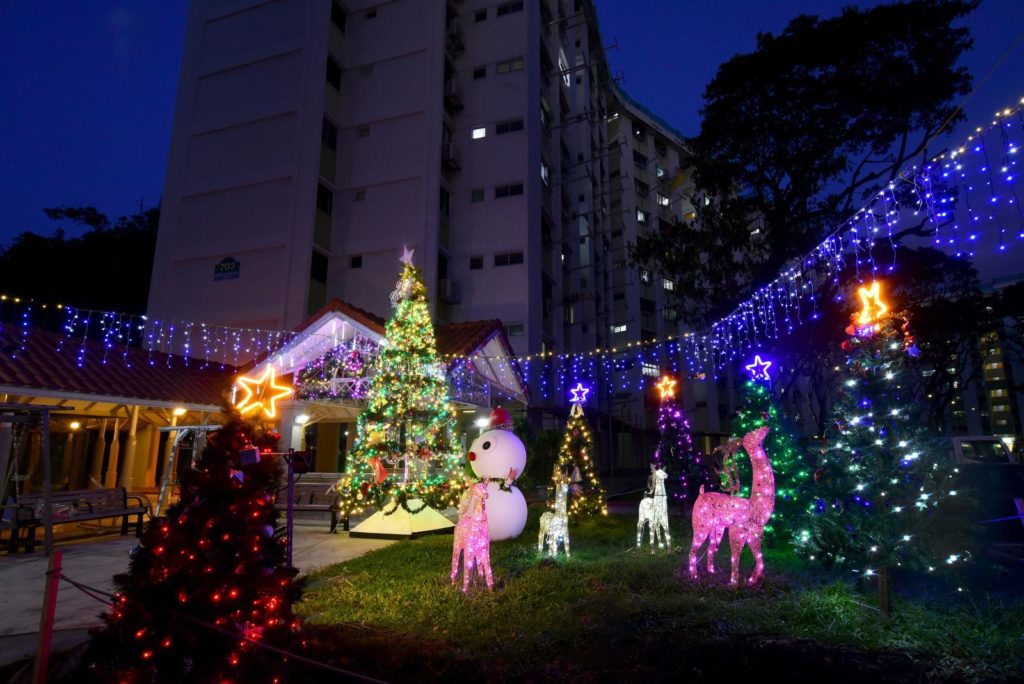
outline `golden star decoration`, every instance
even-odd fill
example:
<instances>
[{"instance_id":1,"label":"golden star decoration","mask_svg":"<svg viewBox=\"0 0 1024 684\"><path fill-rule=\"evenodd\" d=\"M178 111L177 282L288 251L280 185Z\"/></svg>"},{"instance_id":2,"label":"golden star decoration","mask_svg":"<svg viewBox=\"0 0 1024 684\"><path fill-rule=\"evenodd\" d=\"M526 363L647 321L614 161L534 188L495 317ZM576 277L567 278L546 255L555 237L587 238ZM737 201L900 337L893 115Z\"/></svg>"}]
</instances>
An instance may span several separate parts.
<instances>
[{"instance_id":1,"label":"golden star decoration","mask_svg":"<svg viewBox=\"0 0 1024 684\"><path fill-rule=\"evenodd\" d=\"M672 399L675 395L675 386L679 383L667 375L662 377L660 382L655 385L659 391L661 400Z\"/></svg>"},{"instance_id":2,"label":"golden star decoration","mask_svg":"<svg viewBox=\"0 0 1024 684\"><path fill-rule=\"evenodd\" d=\"M888 311L888 307L880 298L880 283L876 281L871 284L870 288L866 287L861 287L857 290L863 306L858 316L857 321L859 325L866 326L875 322L884 314Z\"/></svg>"},{"instance_id":3,"label":"golden star decoration","mask_svg":"<svg viewBox=\"0 0 1024 684\"><path fill-rule=\"evenodd\" d=\"M285 385L276 384L276 375L273 367L267 366L262 375L258 378L242 376L237 379L236 384L245 395L234 405L243 416L261 409L265 417L273 419L276 415L276 402L290 397L293 393L293 389Z\"/></svg>"}]
</instances>

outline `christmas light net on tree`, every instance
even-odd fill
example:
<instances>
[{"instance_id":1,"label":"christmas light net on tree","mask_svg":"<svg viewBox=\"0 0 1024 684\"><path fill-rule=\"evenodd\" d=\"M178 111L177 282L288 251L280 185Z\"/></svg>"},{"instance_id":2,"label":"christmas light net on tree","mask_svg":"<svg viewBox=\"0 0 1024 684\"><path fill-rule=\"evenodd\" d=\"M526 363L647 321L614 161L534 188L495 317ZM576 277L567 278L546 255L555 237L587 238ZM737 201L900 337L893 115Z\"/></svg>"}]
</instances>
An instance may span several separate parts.
<instances>
[{"instance_id":1,"label":"christmas light net on tree","mask_svg":"<svg viewBox=\"0 0 1024 684\"><path fill-rule=\"evenodd\" d=\"M147 526L127 573L115 576L116 597L104 618L105 628L94 635L86 660L101 681L268 681L283 672L281 657L255 646L250 640L287 648L294 647L298 625L290 609L299 592L293 580L295 571L285 566L286 536L277 526L278 512L275 505L282 465L277 457L264 452L274 447L279 436L231 413L223 427L209 435L207 445L192 468L181 467L181 500Z\"/></svg>"},{"instance_id":2,"label":"christmas light net on tree","mask_svg":"<svg viewBox=\"0 0 1024 684\"><path fill-rule=\"evenodd\" d=\"M749 380L744 384L742 407L733 420L732 439L737 439L767 424L770 429L763 448L770 456L776 484L776 497L775 510L771 519L764 528L765 539L770 543L789 537L799 516L806 508L798 494L801 489L810 479L810 469L805 463L803 457L785 423L769 387L754 380ZM727 472L730 466L735 469L734 476L738 475L738 482L744 483L738 494L749 497L750 464L748 459L738 458L734 454L722 475L722 487L727 490L732 479Z\"/></svg>"},{"instance_id":3,"label":"christmas light net on tree","mask_svg":"<svg viewBox=\"0 0 1024 684\"><path fill-rule=\"evenodd\" d=\"M357 434L345 474L337 485L344 513L357 512L367 505L375 505L389 515L400 507L417 514L424 505L444 509L457 504L463 488L461 455L453 447L450 433L456 419L450 400L446 366L437 356L433 324L430 319L426 289L419 269L412 265L412 250L406 250L402 258L403 270L391 298L394 311L380 344L367 394L367 406L357 419ZM412 499L422 503L410 506Z\"/></svg>"},{"instance_id":4,"label":"christmas light net on tree","mask_svg":"<svg viewBox=\"0 0 1024 684\"><path fill-rule=\"evenodd\" d=\"M582 405L589 390L579 383L573 392L572 406L570 416L560 448L556 471L566 474L573 473L578 470L579 481L573 483L568 512L570 517L585 515L607 514L606 495L598 477L593 462L593 439L583 412ZM552 482L553 486L558 487L560 482L556 474Z\"/></svg>"},{"instance_id":5,"label":"christmas light net on tree","mask_svg":"<svg viewBox=\"0 0 1024 684\"><path fill-rule=\"evenodd\" d=\"M934 570L964 561L968 537L961 497L955 486L956 468L944 438L929 431L918 415L905 360L917 351L904 316L890 314L875 286L859 290L865 306L847 329L848 338L842 345L848 356L842 375L841 391L823 445L816 452L818 463L809 490L813 497L805 526L797 533L798 551L829 566L838 565L867 576L898 568Z\"/></svg>"}]
</instances>

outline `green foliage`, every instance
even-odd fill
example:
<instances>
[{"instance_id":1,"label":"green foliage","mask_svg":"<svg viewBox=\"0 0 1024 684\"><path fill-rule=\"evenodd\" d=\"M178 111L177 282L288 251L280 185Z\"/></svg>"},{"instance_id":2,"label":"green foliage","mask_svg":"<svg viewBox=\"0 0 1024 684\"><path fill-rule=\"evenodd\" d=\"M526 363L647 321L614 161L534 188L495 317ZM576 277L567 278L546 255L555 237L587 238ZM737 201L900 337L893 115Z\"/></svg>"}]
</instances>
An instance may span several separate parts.
<instances>
[{"instance_id":1,"label":"green foliage","mask_svg":"<svg viewBox=\"0 0 1024 684\"><path fill-rule=\"evenodd\" d=\"M743 405L733 421L732 438L737 439L766 424L771 428L763 445L773 468L776 490L776 501L772 518L765 527L765 539L771 544L790 537L799 516L806 507L798 493L809 480L810 470L804 460L804 455L795 442L787 424L779 412L771 391L763 384L749 380L744 385ZM740 457L738 464L743 496L749 496L752 475L748 458Z\"/></svg>"},{"instance_id":2,"label":"green foliage","mask_svg":"<svg viewBox=\"0 0 1024 684\"><path fill-rule=\"evenodd\" d=\"M705 90L700 134L694 142L697 192L691 203L699 213L694 222L640 238L632 254L636 263L688 284L676 289L681 317L694 324L728 311L755 285L775 275L786 260L809 249L908 164L934 151L926 146L939 131L964 117L956 107L958 99L970 90L971 76L958 62L972 43L968 30L954 25L977 6L977 0L912 0L862 9L849 7L836 17L797 16L778 35L760 33L755 51L725 61ZM706 207L702 200L704 190L716 199Z\"/></svg>"},{"instance_id":3,"label":"green foliage","mask_svg":"<svg viewBox=\"0 0 1024 684\"><path fill-rule=\"evenodd\" d=\"M50 303L64 303L79 307L130 313L144 313L147 305L160 211L160 207L141 207L137 213L120 217L114 222L93 206L43 209L49 218L62 224L50 238L30 231L22 233L0 251L0 292ZM64 222L87 227L87 231L76 237L68 237Z\"/></svg>"},{"instance_id":4,"label":"green foliage","mask_svg":"<svg viewBox=\"0 0 1024 684\"><path fill-rule=\"evenodd\" d=\"M559 447L562 436L559 430L534 430L527 419L522 417L516 419L514 431L524 444L528 457L525 469L517 480L517 484L522 488L537 486L545 486L549 484L553 468L558 458Z\"/></svg>"},{"instance_id":5,"label":"green foliage","mask_svg":"<svg viewBox=\"0 0 1024 684\"><path fill-rule=\"evenodd\" d=\"M993 598L958 604L900 600L894 618L880 622L867 597L814 572L784 547L766 551L767 577L761 589L736 591L725 586L724 576L700 583L675 578L679 556L635 553L635 521L631 515L588 518L572 524L573 558L554 561L539 559L533 537L540 509L533 507L523 539L491 543L496 591L463 594L449 585L451 538L429 537L397 544L313 573L298 610L308 630L317 631L325 657L344 649L354 670L375 675L428 672L435 679L462 673L502 680L558 680L593 677L596 672L626 682L643 675L655 681L700 672L735 676L758 669L756 652L771 651L773 667L810 667L811 659L834 659L830 667L893 668L915 665L912 679L922 680L928 672L971 679L1013 675L1023 664L1018 644L1024 628L1019 596L1007 605ZM681 526L672 535L688 548L690 533ZM727 568L728 544L722 544L718 566ZM901 671L893 669L881 679L894 680ZM746 553L744 563L746 573L753 560Z\"/></svg>"},{"instance_id":6,"label":"green foliage","mask_svg":"<svg viewBox=\"0 0 1024 684\"><path fill-rule=\"evenodd\" d=\"M955 466L942 437L922 426L909 380L906 358L913 345L898 316L887 316L877 325L860 329L846 344L848 355L841 392L823 445L818 451L814 485L808 487L814 502L799 535L801 551L812 558L868 575L890 568L940 569L966 558L970 544L962 494L955 489Z\"/></svg>"}]
</instances>

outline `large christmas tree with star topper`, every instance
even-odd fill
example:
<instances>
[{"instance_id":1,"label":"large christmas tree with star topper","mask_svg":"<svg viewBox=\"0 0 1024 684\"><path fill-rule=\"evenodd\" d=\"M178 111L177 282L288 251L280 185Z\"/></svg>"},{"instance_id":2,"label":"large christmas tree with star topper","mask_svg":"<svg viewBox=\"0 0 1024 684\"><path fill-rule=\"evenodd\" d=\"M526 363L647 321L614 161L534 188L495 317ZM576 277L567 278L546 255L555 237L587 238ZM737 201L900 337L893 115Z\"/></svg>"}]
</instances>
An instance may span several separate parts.
<instances>
[{"instance_id":1,"label":"large christmas tree with star topper","mask_svg":"<svg viewBox=\"0 0 1024 684\"><path fill-rule=\"evenodd\" d=\"M859 290L864 309L854 314L842 347L848 355L840 393L814 475L814 483L808 487L814 499L804 527L797 535L798 550L815 560L856 573L859 577L877 578L881 611L888 614L891 574L899 569L932 571L961 562L965 557L967 517L959 510L964 497L958 495L954 481L955 465L943 438L930 432L914 409L919 405L911 394L906 355L917 353L905 316L893 314L882 300L878 282Z\"/></svg>"},{"instance_id":2,"label":"large christmas tree with star topper","mask_svg":"<svg viewBox=\"0 0 1024 684\"><path fill-rule=\"evenodd\" d=\"M559 476L569 477L571 482L568 510L570 516L603 514L607 516L606 495L597 475L593 459L593 440L582 407L590 390L580 382L571 391L571 406L570 415L560 449L553 483L557 488Z\"/></svg>"},{"instance_id":3,"label":"large christmas tree with star topper","mask_svg":"<svg viewBox=\"0 0 1024 684\"><path fill-rule=\"evenodd\" d=\"M444 508L457 502L461 486L461 457L452 447L449 433L455 418L450 400L446 366L437 356L433 325L430 319L426 289L419 269L413 265L412 250L405 249L402 259L402 272L391 298L394 311L380 344L367 394L367 405L357 420L357 434L346 472L339 485L343 506L350 510L367 505L376 505L386 517L400 509L415 516L430 506Z\"/></svg>"}]
</instances>

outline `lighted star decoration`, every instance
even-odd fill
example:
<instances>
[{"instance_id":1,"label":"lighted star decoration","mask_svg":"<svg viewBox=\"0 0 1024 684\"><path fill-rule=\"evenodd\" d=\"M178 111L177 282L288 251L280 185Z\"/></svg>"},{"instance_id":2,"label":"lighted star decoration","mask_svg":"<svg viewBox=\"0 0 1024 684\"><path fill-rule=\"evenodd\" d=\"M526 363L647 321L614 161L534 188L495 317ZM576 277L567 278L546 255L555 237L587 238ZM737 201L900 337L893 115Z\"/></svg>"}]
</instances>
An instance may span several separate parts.
<instances>
[{"instance_id":1,"label":"lighted star decoration","mask_svg":"<svg viewBox=\"0 0 1024 684\"><path fill-rule=\"evenodd\" d=\"M403 254L400 260L404 265L412 266L414 249L409 249L407 246L403 245Z\"/></svg>"},{"instance_id":2,"label":"lighted star decoration","mask_svg":"<svg viewBox=\"0 0 1024 684\"><path fill-rule=\"evenodd\" d=\"M293 389L286 385L277 385L275 369L268 365L259 378L242 376L237 379L236 383L243 394L242 398L234 404L240 413L244 415L261 410L265 417L273 419L276 415L276 402L290 397L293 393Z\"/></svg>"},{"instance_id":3,"label":"lighted star decoration","mask_svg":"<svg viewBox=\"0 0 1024 684\"><path fill-rule=\"evenodd\" d=\"M571 389L570 392L572 396L570 402L576 404L581 404L585 403L587 396L591 388L585 387L580 381L576 387Z\"/></svg>"},{"instance_id":4,"label":"lighted star decoration","mask_svg":"<svg viewBox=\"0 0 1024 684\"><path fill-rule=\"evenodd\" d=\"M678 383L677 381L669 376L666 375L661 378L660 382L656 384L656 386L660 393L660 398L662 401L674 398L675 394L675 388Z\"/></svg>"},{"instance_id":5,"label":"lighted star decoration","mask_svg":"<svg viewBox=\"0 0 1024 684\"><path fill-rule=\"evenodd\" d=\"M745 366L745 370L751 375L751 379L755 381L762 380L769 383L771 379L768 370L773 365L771 361L763 360L759 355L755 355L753 362Z\"/></svg>"},{"instance_id":6,"label":"lighted star decoration","mask_svg":"<svg viewBox=\"0 0 1024 684\"><path fill-rule=\"evenodd\" d=\"M858 325L865 326L875 323L889 308L880 298L880 283L876 281L869 287L859 287L858 294L861 300L863 308L858 315L857 319Z\"/></svg>"}]
</instances>

